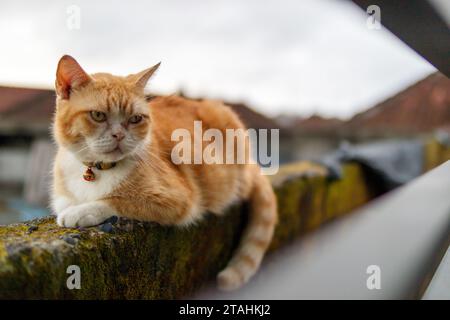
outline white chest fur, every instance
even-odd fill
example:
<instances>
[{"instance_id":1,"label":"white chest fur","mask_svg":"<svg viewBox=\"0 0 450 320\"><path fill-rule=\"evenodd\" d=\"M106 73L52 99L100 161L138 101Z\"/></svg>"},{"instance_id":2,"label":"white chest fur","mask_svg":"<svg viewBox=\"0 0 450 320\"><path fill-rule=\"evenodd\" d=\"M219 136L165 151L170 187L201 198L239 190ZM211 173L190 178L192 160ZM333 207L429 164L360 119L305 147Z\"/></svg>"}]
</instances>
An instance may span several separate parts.
<instances>
[{"instance_id":1,"label":"white chest fur","mask_svg":"<svg viewBox=\"0 0 450 320\"><path fill-rule=\"evenodd\" d=\"M86 170L86 166L85 166L69 152L65 152L62 156L61 166L65 188L74 196L76 203L82 203L99 200L107 196L128 176L135 165L135 163L126 159L119 162L114 168L107 170L99 170L94 168L95 177L95 181L88 181L84 180L83 175Z\"/></svg>"}]
</instances>

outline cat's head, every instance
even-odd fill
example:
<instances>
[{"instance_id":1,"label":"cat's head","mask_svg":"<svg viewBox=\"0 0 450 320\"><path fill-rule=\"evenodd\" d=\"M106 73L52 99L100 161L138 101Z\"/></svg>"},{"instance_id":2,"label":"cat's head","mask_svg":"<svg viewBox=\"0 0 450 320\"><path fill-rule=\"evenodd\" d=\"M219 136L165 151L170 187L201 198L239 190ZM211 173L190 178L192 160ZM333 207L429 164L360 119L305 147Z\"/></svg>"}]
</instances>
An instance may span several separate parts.
<instances>
[{"instance_id":1,"label":"cat's head","mask_svg":"<svg viewBox=\"0 0 450 320\"><path fill-rule=\"evenodd\" d=\"M158 64L139 73L122 77L104 73L100 73L89 75L84 71L74 58L66 55L59 60L55 82L57 96L54 126L54 135L58 144L66 148L82 161L95 161L114 162L139 152L145 144L150 143L151 113L144 94L144 89L149 79L159 66Z\"/></svg>"}]
</instances>

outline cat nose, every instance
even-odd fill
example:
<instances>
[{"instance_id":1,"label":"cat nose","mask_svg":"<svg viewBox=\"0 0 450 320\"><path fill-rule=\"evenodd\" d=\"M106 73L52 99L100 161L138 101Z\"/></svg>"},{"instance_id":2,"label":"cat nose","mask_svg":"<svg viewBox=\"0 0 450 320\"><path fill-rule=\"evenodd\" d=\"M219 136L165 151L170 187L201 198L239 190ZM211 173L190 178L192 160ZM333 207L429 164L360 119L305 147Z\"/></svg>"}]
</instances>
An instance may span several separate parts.
<instances>
[{"instance_id":1,"label":"cat nose","mask_svg":"<svg viewBox=\"0 0 450 320\"><path fill-rule=\"evenodd\" d=\"M124 133L120 132L118 132L113 134L112 133L112 137L116 139L117 141L121 141L125 136Z\"/></svg>"}]
</instances>

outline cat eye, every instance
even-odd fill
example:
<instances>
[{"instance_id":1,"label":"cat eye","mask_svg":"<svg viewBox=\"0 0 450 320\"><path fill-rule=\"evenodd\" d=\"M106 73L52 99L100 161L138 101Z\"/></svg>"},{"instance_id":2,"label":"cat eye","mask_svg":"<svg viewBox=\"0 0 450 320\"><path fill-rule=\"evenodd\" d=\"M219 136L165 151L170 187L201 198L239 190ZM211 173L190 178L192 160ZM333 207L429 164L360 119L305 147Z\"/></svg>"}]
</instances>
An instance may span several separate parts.
<instances>
[{"instance_id":1,"label":"cat eye","mask_svg":"<svg viewBox=\"0 0 450 320\"><path fill-rule=\"evenodd\" d=\"M129 118L129 123L136 124L140 122L141 122L141 121L143 117L140 115L134 115Z\"/></svg>"},{"instance_id":2,"label":"cat eye","mask_svg":"<svg viewBox=\"0 0 450 320\"><path fill-rule=\"evenodd\" d=\"M106 119L106 114L104 112L96 111L91 111L90 114L91 117L94 121L99 122L104 122Z\"/></svg>"}]
</instances>

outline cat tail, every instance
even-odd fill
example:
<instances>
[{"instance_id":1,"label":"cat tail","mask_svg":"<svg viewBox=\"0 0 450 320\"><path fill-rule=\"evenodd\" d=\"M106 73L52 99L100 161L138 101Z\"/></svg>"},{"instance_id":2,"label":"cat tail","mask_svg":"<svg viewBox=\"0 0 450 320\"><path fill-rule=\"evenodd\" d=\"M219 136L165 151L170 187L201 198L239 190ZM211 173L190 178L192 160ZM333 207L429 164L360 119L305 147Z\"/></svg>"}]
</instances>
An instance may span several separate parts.
<instances>
[{"instance_id":1,"label":"cat tail","mask_svg":"<svg viewBox=\"0 0 450 320\"><path fill-rule=\"evenodd\" d=\"M239 245L230 261L225 269L218 274L217 281L219 289L227 291L237 289L248 281L257 271L267 249L271 242L276 224L278 219L277 214L277 200L270 182L266 176L261 175L258 169L254 176L253 185L249 200L250 204L250 211L248 224L244 232Z\"/></svg>"}]
</instances>

